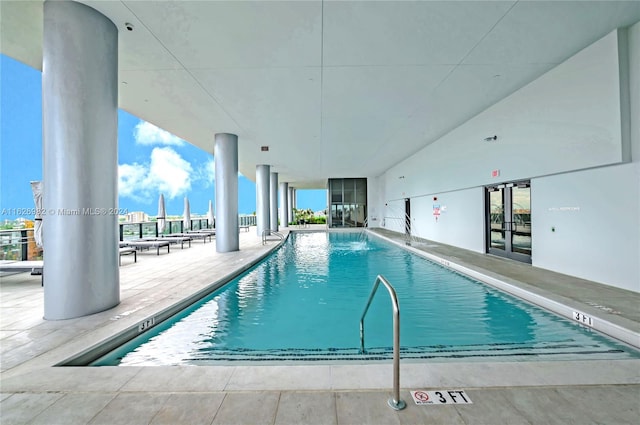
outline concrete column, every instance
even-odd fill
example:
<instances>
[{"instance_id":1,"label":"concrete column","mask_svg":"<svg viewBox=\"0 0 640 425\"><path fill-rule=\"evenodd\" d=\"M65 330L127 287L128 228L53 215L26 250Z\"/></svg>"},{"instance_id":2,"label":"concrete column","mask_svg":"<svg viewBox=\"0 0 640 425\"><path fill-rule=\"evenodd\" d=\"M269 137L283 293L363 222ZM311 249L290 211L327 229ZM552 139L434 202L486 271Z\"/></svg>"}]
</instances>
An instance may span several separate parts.
<instances>
[{"instance_id":1,"label":"concrete column","mask_svg":"<svg viewBox=\"0 0 640 425\"><path fill-rule=\"evenodd\" d=\"M270 229L270 165L256 165L256 211L257 231L257 235L261 236L263 231Z\"/></svg>"},{"instance_id":2,"label":"concrete column","mask_svg":"<svg viewBox=\"0 0 640 425\"><path fill-rule=\"evenodd\" d=\"M289 217L288 208L288 183L283 182L279 184L280 206L280 221L283 228L288 228L288 221Z\"/></svg>"},{"instance_id":3,"label":"concrete column","mask_svg":"<svg viewBox=\"0 0 640 425\"><path fill-rule=\"evenodd\" d=\"M217 133L215 137L214 155L215 167L216 229L216 251L220 253L238 251L239 247L238 204L238 140L237 135L225 133Z\"/></svg>"},{"instance_id":4,"label":"concrete column","mask_svg":"<svg viewBox=\"0 0 640 425\"><path fill-rule=\"evenodd\" d=\"M42 82L43 114L43 204L46 214L43 218L43 246L45 282L44 291L44 318L48 320L70 319L103 311L119 304L118 231L117 177L118 77L118 29L108 18L86 5L70 1L45 1L43 8L43 63Z\"/></svg>"},{"instance_id":5,"label":"concrete column","mask_svg":"<svg viewBox=\"0 0 640 425\"><path fill-rule=\"evenodd\" d=\"M270 186L269 184L270 192L270 229L273 231L278 231L279 227L278 226L278 173L272 172L270 175Z\"/></svg>"},{"instance_id":6,"label":"concrete column","mask_svg":"<svg viewBox=\"0 0 640 425\"><path fill-rule=\"evenodd\" d=\"M289 221L293 221L295 218L293 211L294 206L293 203L293 194L294 188L289 186L288 190L287 201L288 211L288 215Z\"/></svg>"}]
</instances>

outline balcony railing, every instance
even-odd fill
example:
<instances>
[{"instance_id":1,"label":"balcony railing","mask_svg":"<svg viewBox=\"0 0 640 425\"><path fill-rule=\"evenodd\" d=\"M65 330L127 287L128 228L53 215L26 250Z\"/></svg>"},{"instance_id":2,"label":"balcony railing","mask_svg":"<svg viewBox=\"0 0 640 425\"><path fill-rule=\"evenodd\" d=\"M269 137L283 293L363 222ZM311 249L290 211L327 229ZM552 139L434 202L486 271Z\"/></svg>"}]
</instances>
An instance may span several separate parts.
<instances>
[{"instance_id":1,"label":"balcony railing","mask_svg":"<svg viewBox=\"0 0 640 425\"><path fill-rule=\"evenodd\" d=\"M163 235L167 235L185 232L183 220L166 220L163 234L158 233L158 225L157 221L130 223L120 223L120 241L148 237L157 237ZM210 224L208 219L204 218L197 218L191 220L190 230L197 230L211 228L215 227ZM238 220L239 226L256 226L256 215L239 215Z\"/></svg>"},{"instance_id":2,"label":"balcony railing","mask_svg":"<svg viewBox=\"0 0 640 425\"><path fill-rule=\"evenodd\" d=\"M185 232L184 224L182 220L166 220L165 224L165 228L163 232L159 234L157 221L129 223L119 223L119 233L121 241L125 240L159 236ZM212 227L206 218L199 218L197 219L192 219L191 222L190 230L198 230Z\"/></svg>"},{"instance_id":3,"label":"balcony railing","mask_svg":"<svg viewBox=\"0 0 640 425\"><path fill-rule=\"evenodd\" d=\"M36 245L34 237L34 228L26 228L20 229L0 230L0 260L11 260L15 261L30 260L42 260L42 249Z\"/></svg>"},{"instance_id":4,"label":"balcony railing","mask_svg":"<svg viewBox=\"0 0 640 425\"><path fill-rule=\"evenodd\" d=\"M0 230L0 260L26 261L27 260L42 260L42 248L36 246L33 227L25 229L18 229ZM157 221L130 223L119 223L119 237L120 241L149 237L155 237L177 233L184 233L183 220L167 220L164 232L159 235ZM191 230L199 230L213 227L206 218L195 218L191 220ZM256 226L256 215L238 215L239 226ZM46 234L46 226L42 231Z\"/></svg>"}]
</instances>

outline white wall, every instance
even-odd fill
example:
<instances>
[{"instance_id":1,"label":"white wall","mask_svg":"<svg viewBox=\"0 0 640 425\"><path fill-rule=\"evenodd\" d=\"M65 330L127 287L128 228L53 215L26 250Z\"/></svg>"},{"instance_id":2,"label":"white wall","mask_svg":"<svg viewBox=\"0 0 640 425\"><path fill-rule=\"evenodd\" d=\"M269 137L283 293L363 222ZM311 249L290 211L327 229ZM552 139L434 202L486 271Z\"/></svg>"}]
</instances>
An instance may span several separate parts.
<instances>
[{"instance_id":1,"label":"white wall","mask_svg":"<svg viewBox=\"0 0 640 425\"><path fill-rule=\"evenodd\" d=\"M368 227L380 227L385 212L380 207L380 205L384 205L384 200L383 195L385 191L383 185L384 181L378 177L367 177L367 219Z\"/></svg>"},{"instance_id":2,"label":"white wall","mask_svg":"<svg viewBox=\"0 0 640 425\"><path fill-rule=\"evenodd\" d=\"M476 231L483 228L484 216L483 188L473 188L463 190L413 198L411 200L412 234L474 251L484 252L484 233ZM440 206L440 216L434 216L434 205Z\"/></svg>"},{"instance_id":3,"label":"white wall","mask_svg":"<svg viewBox=\"0 0 640 425\"><path fill-rule=\"evenodd\" d=\"M539 267L640 292L640 163L630 163L622 165L532 179L532 204L533 264Z\"/></svg>"},{"instance_id":4,"label":"white wall","mask_svg":"<svg viewBox=\"0 0 640 425\"><path fill-rule=\"evenodd\" d=\"M640 22L629 29L628 33L629 45L629 58L630 66L629 66L631 102L630 109L630 130L632 149L632 156L633 162L640 162Z\"/></svg>"},{"instance_id":5,"label":"white wall","mask_svg":"<svg viewBox=\"0 0 640 425\"><path fill-rule=\"evenodd\" d=\"M640 106L640 63L640 23L629 30L631 118L630 127L633 163L624 163L622 120L625 105L621 106L621 75L618 56L619 32L615 31L593 44L531 83L390 169L380 179L384 193L381 202L392 205L411 197L414 235L480 252L485 252L483 185L526 179L532 180L533 265L640 292L640 132L638 125ZM436 223L432 213L434 195L438 197L438 203L447 207ZM484 137L498 135L496 142L483 142ZM501 170L498 178L492 178L491 170ZM605 218L601 211L609 211L609 218ZM555 225L556 232L549 231Z\"/></svg>"},{"instance_id":6,"label":"white wall","mask_svg":"<svg viewBox=\"0 0 640 425\"><path fill-rule=\"evenodd\" d=\"M383 214L381 226L387 229L398 232L403 233L405 232L405 205L404 198L399 200L389 200L383 204L382 209Z\"/></svg>"},{"instance_id":7,"label":"white wall","mask_svg":"<svg viewBox=\"0 0 640 425\"><path fill-rule=\"evenodd\" d=\"M387 197L391 199L454 190L503 181L508 181L619 162L621 158L621 145L619 79L617 55L617 33L613 32L510 96L486 110L401 163L391 168L385 173ZM500 178L492 179L490 172L495 169L500 169ZM498 135L496 142L484 142L484 137Z\"/></svg>"}]
</instances>

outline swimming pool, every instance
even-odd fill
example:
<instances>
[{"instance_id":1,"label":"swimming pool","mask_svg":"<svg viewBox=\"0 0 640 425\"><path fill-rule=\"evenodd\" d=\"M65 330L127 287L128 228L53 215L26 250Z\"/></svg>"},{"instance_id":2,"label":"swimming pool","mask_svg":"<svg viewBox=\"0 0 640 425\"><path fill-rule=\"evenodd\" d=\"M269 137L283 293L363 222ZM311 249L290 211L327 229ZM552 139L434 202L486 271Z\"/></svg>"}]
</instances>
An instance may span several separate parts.
<instances>
[{"instance_id":1,"label":"swimming pool","mask_svg":"<svg viewBox=\"0 0 640 425\"><path fill-rule=\"evenodd\" d=\"M377 274L383 274L396 289L401 311L401 355L403 359L480 360L491 358L503 360L596 359L638 358L638 352L605 336L529 304L379 239L358 233L323 233L293 233L284 245L265 260L215 292L164 323L160 324L96 361L91 365L208 365L228 361L372 361L392 358L392 322L390 301L385 291L380 291L374 299L366 319L366 353L360 353L359 320Z\"/></svg>"}]
</instances>

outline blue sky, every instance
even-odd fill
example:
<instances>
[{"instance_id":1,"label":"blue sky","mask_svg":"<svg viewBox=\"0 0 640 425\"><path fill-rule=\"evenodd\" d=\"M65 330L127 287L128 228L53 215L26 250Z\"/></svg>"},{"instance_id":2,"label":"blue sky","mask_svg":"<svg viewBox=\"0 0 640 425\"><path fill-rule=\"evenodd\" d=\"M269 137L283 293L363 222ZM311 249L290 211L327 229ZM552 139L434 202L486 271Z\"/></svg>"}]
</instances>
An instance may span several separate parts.
<instances>
[{"instance_id":1,"label":"blue sky","mask_svg":"<svg viewBox=\"0 0 640 425\"><path fill-rule=\"evenodd\" d=\"M168 215L182 215L185 195L189 198L192 214L205 214L210 200L215 201L213 155L206 152L126 112L119 109L118 141L119 208L135 211L143 211L153 216L157 215L157 203L160 192L164 194ZM0 206L1 220L18 218L11 210L34 207L30 181L42 179L42 127L41 72L0 54ZM255 212L255 184L240 174L239 179L239 213L248 214ZM298 190L298 208L310 208L315 211L324 210L326 206L326 190Z\"/></svg>"}]
</instances>

